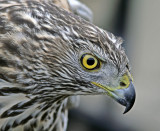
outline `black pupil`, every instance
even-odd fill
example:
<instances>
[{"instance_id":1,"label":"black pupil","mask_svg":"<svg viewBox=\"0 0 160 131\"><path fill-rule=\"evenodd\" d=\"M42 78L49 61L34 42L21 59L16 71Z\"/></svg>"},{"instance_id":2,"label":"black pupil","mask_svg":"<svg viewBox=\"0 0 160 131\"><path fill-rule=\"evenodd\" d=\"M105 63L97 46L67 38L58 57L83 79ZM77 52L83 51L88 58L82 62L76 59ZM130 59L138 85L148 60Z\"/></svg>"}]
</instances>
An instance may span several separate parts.
<instances>
[{"instance_id":1,"label":"black pupil","mask_svg":"<svg viewBox=\"0 0 160 131\"><path fill-rule=\"evenodd\" d=\"M95 62L96 61L92 58L88 58L87 61L88 66L89 65L93 65Z\"/></svg>"}]
</instances>

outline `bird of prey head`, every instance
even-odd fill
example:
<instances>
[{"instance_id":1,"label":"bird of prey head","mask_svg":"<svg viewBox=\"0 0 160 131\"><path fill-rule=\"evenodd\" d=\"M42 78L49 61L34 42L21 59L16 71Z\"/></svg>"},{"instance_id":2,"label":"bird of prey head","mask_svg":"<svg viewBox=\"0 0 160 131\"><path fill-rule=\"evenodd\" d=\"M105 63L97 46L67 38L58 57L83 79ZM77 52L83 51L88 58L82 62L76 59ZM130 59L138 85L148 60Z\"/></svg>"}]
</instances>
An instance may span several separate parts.
<instances>
[{"instance_id":1,"label":"bird of prey head","mask_svg":"<svg viewBox=\"0 0 160 131\"><path fill-rule=\"evenodd\" d=\"M131 109L134 103L135 97L135 92L130 72L129 61L121 45L123 41L120 37L117 37L110 33L90 23L79 17L56 6L51 1L35 0L4 0L0 0L0 129L5 131L10 129L15 130L54 130L58 131L66 129L67 121L67 100L69 96L78 95L100 95L107 94L121 104L126 106L125 113Z\"/></svg>"}]
</instances>

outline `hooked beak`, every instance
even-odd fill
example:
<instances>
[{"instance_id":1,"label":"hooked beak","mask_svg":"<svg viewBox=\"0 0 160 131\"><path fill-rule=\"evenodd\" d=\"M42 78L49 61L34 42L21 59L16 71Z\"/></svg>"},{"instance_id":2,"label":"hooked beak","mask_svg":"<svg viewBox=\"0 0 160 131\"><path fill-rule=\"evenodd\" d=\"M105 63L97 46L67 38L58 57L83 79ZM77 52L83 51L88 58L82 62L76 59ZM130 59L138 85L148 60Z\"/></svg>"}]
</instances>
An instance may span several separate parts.
<instances>
[{"instance_id":1,"label":"hooked beak","mask_svg":"<svg viewBox=\"0 0 160 131\"><path fill-rule=\"evenodd\" d=\"M132 81L130 81L130 83L128 87L126 88L121 88L113 89L109 87L104 86L100 84L98 84L94 82L91 83L106 90L108 95L114 99L115 100L122 105L126 107L124 112L123 114L127 113L133 106L134 104L136 95L134 87Z\"/></svg>"},{"instance_id":2,"label":"hooked beak","mask_svg":"<svg viewBox=\"0 0 160 131\"><path fill-rule=\"evenodd\" d=\"M128 88L120 89L118 89L113 92L110 93L114 96L113 97L117 102L126 107L124 113L123 114L127 113L133 106L134 104L136 95L134 87L132 82L130 82L130 84Z\"/></svg>"}]
</instances>

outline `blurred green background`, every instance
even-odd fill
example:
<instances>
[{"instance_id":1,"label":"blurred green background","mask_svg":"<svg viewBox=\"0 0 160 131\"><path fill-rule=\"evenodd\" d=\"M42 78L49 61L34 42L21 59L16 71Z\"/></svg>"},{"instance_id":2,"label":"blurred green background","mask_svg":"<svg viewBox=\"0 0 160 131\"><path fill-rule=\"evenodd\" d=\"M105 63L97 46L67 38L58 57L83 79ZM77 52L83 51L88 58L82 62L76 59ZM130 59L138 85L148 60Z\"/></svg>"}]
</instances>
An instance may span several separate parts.
<instances>
[{"instance_id":1,"label":"blurred green background","mask_svg":"<svg viewBox=\"0 0 160 131\"><path fill-rule=\"evenodd\" d=\"M84 3L93 11L94 17L93 23L98 26L115 34L123 37L125 41L123 45L125 47L127 54L129 58L132 69L132 73L134 77L134 83L136 90L137 96L135 104L131 111L124 115L123 114L124 108L112 100L107 96L81 96L80 106L76 109L72 109L69 113L69 124L68 131L160 131L160 50L160 0L80 0Z\"/></svg>"}]
</instances>

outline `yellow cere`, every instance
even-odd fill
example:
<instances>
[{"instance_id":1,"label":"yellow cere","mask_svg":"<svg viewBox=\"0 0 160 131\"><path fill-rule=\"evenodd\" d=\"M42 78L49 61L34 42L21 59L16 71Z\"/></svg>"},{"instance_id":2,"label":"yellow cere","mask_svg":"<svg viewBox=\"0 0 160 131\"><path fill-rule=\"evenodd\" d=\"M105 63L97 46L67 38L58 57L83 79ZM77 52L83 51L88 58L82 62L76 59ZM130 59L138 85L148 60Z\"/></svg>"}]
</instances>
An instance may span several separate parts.
<instances>
[{"instance_id":1,"label":"yellow cere","mask_svg":"<svg viewBox=\"0 0 160 131\"><path fill-rule=\"evenodd\" d=\"M127 85L122 88L127 88L130 84L130 80L128 75L127 74L123 75L123 76L120 81L121 82L126 83L124 84Z\"/></svg>"},{"instance_id":2,"label":"yellow cere","mask_svg":"<svg viewBox=\"0 0 160 131\"><path fill-rule=\"evenodd\" d=\"M124 74L120 80L120 82L122 82L126 85L124 86L120 86L120 85L116 87L110 87L103 85L100 84L95 82L90 82L93 84L99 87L104 89L105 90L109 92L114 92L115 90L128 88L130 84L130 79L128 75L126 74Z\"/></svg>"},{"instance_id":3,"label":"yellow cere","mask_svg":"<svg viewBox=\"0 0 160 131\"><path fill-rule=\"evenodd\" d=\"M88 69L92 69L96 67L98 63L98 60L94 57L91 55L85 55L82 62L84 67ZM91 58L94 59L94 63L91 65L90 66L87 62L87 60Z\"/></svg>"}]
</instances>

